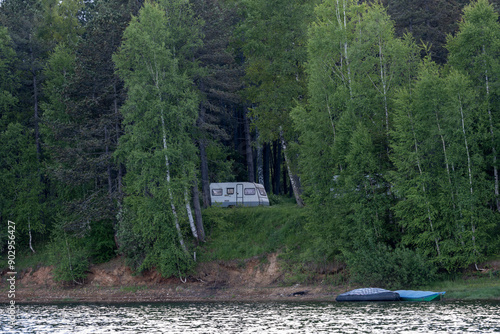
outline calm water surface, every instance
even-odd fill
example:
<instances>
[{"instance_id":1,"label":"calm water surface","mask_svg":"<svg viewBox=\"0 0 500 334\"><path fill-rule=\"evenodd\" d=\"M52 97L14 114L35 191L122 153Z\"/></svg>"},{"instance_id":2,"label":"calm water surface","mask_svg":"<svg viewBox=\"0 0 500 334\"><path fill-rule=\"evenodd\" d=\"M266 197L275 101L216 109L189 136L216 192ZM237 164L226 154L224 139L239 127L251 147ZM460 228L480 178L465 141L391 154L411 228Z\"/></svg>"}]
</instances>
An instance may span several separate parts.
<instances>
[{"instance_id":1,"label":"calm water surface","mask_svg":"<svg viewBox=\"0 0 500 334\"><path fill-rule=\"evenodd\" d=\"M441 302L419 303L404 302L384 303L229 303L179 303L111 305L103 304L20 305L18 309L14 328L10 327L5 305L0 305L0 332L5 333L197 333L500 333L500 301L490 302Z\"/></svg>"}]
</instances>

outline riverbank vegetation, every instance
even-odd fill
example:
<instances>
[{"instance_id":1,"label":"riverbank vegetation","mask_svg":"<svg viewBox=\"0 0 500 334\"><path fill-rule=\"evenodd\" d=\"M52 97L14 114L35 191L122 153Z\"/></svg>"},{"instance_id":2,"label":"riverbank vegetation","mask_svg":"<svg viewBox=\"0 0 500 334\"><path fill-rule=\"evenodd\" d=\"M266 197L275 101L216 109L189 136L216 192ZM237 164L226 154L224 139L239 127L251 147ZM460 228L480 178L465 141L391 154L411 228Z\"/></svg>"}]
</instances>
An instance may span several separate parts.
<instances>
[{"instance_id":1,"label":"riverbank vegetation","mask_svg":"<svg viewBox=\"0 0 500 334\"><path fill-rule=\"evenodd\" d=\"M138 272L154 268L166 277L187 275L199 261L251 258L278 252L289 274L288 282L307 278L313 272L334 272L332 264L346 264L341 280L391 287L424 285L471 267L478 271L483 260L500 255L500 131L500 27L497 2L478 1L419 1L287 0L144 0L3 0L0 4L0 227L1 254L8 251L8 221L16 223L15 248L18 254L45 252L55 266L57 280L81 283L90 264L104 262L121 253ZM271 208L210 208L209 182L236 181L262 182L271 198Z\"/></svg>"}]
</instances>

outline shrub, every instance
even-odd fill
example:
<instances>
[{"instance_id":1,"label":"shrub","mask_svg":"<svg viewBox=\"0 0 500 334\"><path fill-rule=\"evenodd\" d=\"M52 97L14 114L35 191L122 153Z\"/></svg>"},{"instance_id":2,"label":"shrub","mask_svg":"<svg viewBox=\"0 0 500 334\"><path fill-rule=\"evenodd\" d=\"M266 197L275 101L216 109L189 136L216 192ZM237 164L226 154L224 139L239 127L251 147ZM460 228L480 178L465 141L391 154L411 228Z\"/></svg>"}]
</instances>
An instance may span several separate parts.
<instances>
[{"instance_id":1,"label":"shrub","mask_svg":"<svg viewBox=\"0 0 500 334\"><path fill-rule=\"evenodd\" d=\"M345 253L346 260L350 273L353 282L371 286L378 286L392 289L403 288L407 288L424 285L433 281L436 277L436 269L433 264L428 261L421 255L417 252L406 248L398 248L394 250L387 246L382 244L378 244L373 246L364 248L351 253Z\"/></svg>"},{"instance_id":2,"label":"shrub","mask_svg":"<svg viewBox=\"0 0 500 334\"><path fill-rule=\"evenodd\" d=\"M49 254L50 262L54 267L54 277L56 281L60 281L64 283L71 283L82 284L86 277L90 265L88 248L84 244L83 239L73 238L66 236L62 236L51 243L49 247Z\"/></svg>"}]
</instances>

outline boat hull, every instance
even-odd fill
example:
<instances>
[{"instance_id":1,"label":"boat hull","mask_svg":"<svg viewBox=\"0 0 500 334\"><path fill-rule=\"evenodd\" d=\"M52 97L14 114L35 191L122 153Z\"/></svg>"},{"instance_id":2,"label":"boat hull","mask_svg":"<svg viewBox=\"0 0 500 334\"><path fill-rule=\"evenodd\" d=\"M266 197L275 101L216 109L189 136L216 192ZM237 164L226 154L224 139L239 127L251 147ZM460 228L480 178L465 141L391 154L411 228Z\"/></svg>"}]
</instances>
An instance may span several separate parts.
<instances>
[{"instance_id":1,"label":"boat hull","mask_svg":"<svg viewBox=\"0 0 500 334\"><path fill-rule=\"evenodd\" d=\"M380 301L399 301L400 297L398 293L386 290L374 288L367 288L363 289L358 289L354 290L341 294L336 297L336 301L341 302L357 302Z\"/></svg>"},{"instance_id":2,"label":"boat hull","mask_svg":"<svg viewBox=\"0 0 500 334\"><path fill-rule=\"evenodd\" d=\"M402 301L427 301L425 302L432 301L441 300L445 292L420 291L408 290L398 290L394 292L396 292L399 294Z\"/></svg>"}]
</instances>

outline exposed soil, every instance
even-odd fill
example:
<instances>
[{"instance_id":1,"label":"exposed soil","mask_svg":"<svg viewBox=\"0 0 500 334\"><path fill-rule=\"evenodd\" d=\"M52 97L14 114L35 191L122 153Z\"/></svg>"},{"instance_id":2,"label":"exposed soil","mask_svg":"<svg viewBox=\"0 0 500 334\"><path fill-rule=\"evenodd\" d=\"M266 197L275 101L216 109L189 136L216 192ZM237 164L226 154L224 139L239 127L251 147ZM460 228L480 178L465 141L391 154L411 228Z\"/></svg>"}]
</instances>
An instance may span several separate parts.
<instances>
[{"instance_id":1,"label":"exposed soil","mask_svg":"<svg viewBox=\"0 0 500 334\"><path fill-rule=\"evenodd\" d=\"M354 286L337 286L324 282L325 273L317 273L313 280L316 284L283 286L283 272L276 254L271 254L264 258L256 258L243 261L217 261L199 264L194 275L182 280L178 278L164 278L154 270L135 275L130 268L126 266L123 258L119 257L107 263L91 266L86 281L80 285L64 285L54 280L51 267L41 267L23 271L16 276L15 303L46 303L69 302L114 303L143 302L174 302L209 301L334 301L337 294L357 287ZM8 296L10 287L7 281L8 276L6 270L0 274L0 304L12 301ZM482 265L481 273L487 274L491 271L497 273L500 268L500 261L491 261ZM331 274L342 270L342 266L333 265L326 270Z\"/></svg>"},{"instance_id":2,"label":"exposed soil","mask_svg":"<svg viewBox=\"0 0 500 334\"><path fill-rule=\"evenodd\" d=\"M245 261L220 261L199 264L195 275L186 278L184 283L178 278L164 278L155 270L136 275L124 263L123 258L118 258L106 263L92 266L85 283L80 285L64 286L54 280L51 267L42 267L25 271L17 275L15 297L16 303L92 302L116 303L139 302L200 301L291 301L296 300L333 301L338 293L345 291L348 287L337 287L321 282L321 275L318 274L318 283L313 285L282 286L282 273L276 254L271 254L265 259L252 259ZM6 271L4 272L0 284L0 303L9 302Z\"/></svg>"}]
</instances>

